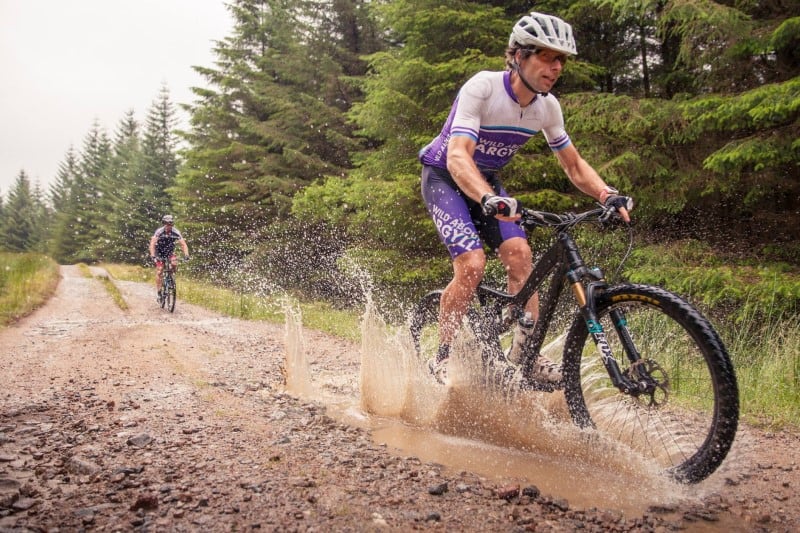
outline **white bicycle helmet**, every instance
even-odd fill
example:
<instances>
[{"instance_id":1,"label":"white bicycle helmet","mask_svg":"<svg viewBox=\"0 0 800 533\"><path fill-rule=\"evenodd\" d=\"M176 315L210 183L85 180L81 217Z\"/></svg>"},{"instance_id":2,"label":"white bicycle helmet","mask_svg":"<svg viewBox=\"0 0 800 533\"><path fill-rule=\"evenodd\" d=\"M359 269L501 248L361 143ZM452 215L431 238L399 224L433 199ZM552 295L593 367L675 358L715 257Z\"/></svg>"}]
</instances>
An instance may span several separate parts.
<instances>
[{"instance_id":1,"label":"white bicycle helmet","mask_svg":"<svg viewBox=\"0 0 800 533\"><path fill-rule=\"evenodd\" d=\"M557 17L536 12L531 13L522 17L513 27L509 40L509 48L516 45L541 47L558 51L570 55L578 55L571 25Z\"/></svg>"}]
</instances>

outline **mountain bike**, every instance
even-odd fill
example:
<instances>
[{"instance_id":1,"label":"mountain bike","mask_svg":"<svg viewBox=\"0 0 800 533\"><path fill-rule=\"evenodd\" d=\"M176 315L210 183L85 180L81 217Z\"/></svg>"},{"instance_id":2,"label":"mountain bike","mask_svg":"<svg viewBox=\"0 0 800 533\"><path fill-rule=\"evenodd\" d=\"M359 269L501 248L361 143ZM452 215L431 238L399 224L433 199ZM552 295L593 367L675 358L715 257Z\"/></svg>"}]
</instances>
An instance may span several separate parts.
<instances>
[{"instance_id":1,"label":"mountain bike","mask_svg":"<svg viewBox=\"0 0 800 533\"><path fill-rule=\"evenodd\" d=\"M168 258L164 260L164 265L162 273L162 281L160 293L158 298L158 302L161 308L165 308L174 313L174 311L176 300L176 287L175 274L176 270Z\"/></svg>"},{"instance_id":2,"label":"mountain bike","mask_svg":"<svg viewBox=\"0 0 800 533\"><path fill-rule=\"evenodd\" d=\"M682 483L698 483L715 471L728 454L736 434L739 415L738 387L734 369L724 344L710 322L685 299L660 287L627 283L609 284L600 268L586 266L572 233L576 225L593 222L605 227L619 217L613 209L600 207L577 214L561 214L523 209L519 224L529 232L535 228L550 228L554 239L533 266L533 270L520 292L514 295L481 283L458 334L467 336L477 344L484 369L501 369L504 376L516 375L516 379L504 380L520 390L546 392L563 391L571 419L581 428L595 428L623 442ZM409 322L413 342L422 364L437 352L439 307L442 290L426 294L418 303ZM510 365L505 356L511 334L529 299L536 293L540 293L540 316L524 344L522 360L518 366ZM562 380L559 384L537 383L531 370L546 341L563 340ZM567 299L571 324L565 331L551 327L559 300ZM569 284L572 296L563 289Z\"/></svg>"}]
</instances>

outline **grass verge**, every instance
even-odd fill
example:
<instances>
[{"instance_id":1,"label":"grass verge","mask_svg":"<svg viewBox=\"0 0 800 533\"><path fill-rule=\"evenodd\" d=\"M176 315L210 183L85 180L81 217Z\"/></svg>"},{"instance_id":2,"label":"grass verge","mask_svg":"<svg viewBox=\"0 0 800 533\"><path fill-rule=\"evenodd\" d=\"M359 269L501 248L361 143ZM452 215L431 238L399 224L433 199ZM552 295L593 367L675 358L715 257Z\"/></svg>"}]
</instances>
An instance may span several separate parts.
<instances>
[{"instance_id":1,"label":"grass verge","mask_svg":"<svg viewBox=\"0 0 800 533\"><path fill-rule=\"evenodd\" d=\"M118 288L108 276L104 275L93 275L89 266L83 263L77 265L85 277L97 279L104 287L106 291L111 297L112 299L119 308L124 311L130 309L122 294Z\"/></svg>"},{"instance_id":2,"label":"grass verge","mask_svg":"<svg viewBox=\"0 0 800 533\"><path fill-rule=\"evenodd\" d=\"M177 287L177 306L182 301L198 305L231 317L252 320L262 320L281 324L285 322L285 314L290 305L297 305L302 313L304 326L356 342L360 340L360 328L361 314L354 311L337 309L325 302L303 302L284 294L265 295L249 294L219 287L207 282L192 279L188 274L180 272L176 275ZM103 264L102 266L116 279L151 283L155 285L154 270L131 265Z\"/></svg>"},{"instance_id":3,"label":"grass verge","mask_svg":"<svg viewBox=\"0 0 800 533\"><path fill-rule=\"evenodd\" d=\"M13 253L0 253L0 325L4 326L14 322L39 307L54 293L59 281L58 264L50 258L39 254L27 253L23 254Z\"/></svg>"}]
</instances>

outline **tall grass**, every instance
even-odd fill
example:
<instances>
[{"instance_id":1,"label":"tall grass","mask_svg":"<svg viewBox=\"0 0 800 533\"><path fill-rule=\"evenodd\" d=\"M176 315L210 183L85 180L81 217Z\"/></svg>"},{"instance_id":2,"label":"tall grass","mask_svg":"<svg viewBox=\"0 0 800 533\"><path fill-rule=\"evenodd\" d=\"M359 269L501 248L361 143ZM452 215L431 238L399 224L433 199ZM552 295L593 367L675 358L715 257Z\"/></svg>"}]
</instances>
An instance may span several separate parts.
<instances>
[{"instance_id":1,"label":"tall grass","mask_svg":"<svg viewBox=\"0 0 800 533\"><path fill-rule=\"evenodd\" d=\"M28 314L43 304L53 293L58 285L59 275L57 263L48 257L38 254L28 253L24 254L8 253L0 253L0 325L7 325Z\"/></svg>"},{"instance_id":2,"label":"tall grass","mask_svg":"<svg viewBox=\"0 0 800 533\"><path fill-rule=\"evenodd\" d=\"M800 426L800 317L751 312L752 317L739 323L721 327L720 333L731 355L739 384L742 413L749 422L778 428L785 425Z\"/></svg>"}]
</instances>

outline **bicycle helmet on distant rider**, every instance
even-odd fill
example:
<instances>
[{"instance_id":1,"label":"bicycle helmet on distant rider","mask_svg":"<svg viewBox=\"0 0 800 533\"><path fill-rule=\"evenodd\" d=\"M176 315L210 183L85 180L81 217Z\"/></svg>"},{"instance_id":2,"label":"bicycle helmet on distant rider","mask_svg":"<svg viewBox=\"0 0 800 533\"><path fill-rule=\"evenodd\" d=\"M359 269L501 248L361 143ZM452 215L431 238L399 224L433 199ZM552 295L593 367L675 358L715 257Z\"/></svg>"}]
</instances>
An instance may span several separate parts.
<instances>
[{"instance_id":1,"label":"bicycle helmet on distant rider","mask_svg":"<svg viewBox=\"0 0 800 533\"><path fill-rule=\"evenodd\" d=\"M540 47L554 50L569 55L578 55L571 25L554 16L533 12L519 19L513 28L509 40L509 47L512 48L516 45L524 47Z\"/></svg>"},{"instance_id":2,"label":"bicycle helmet on distant rider","mask_svg":"<svg viewBox=\"0 0 800 533\"><path fill-rule=\"evenodd\" d=\"M162 223L167 224L172 224L174 223L174 219L172 215L164 215L162 218Z\"/></svg>"}]
</instances>

